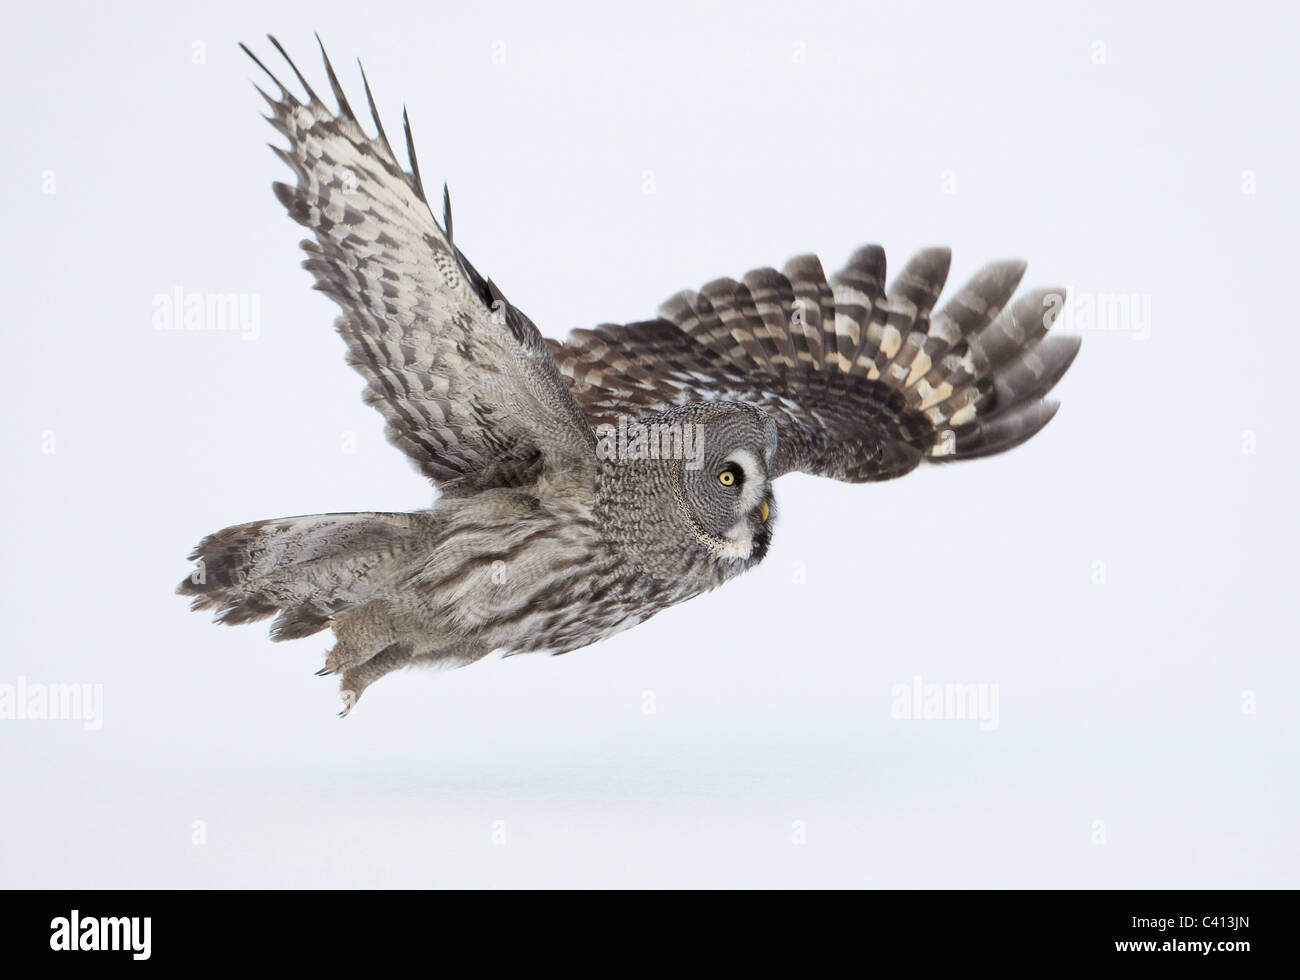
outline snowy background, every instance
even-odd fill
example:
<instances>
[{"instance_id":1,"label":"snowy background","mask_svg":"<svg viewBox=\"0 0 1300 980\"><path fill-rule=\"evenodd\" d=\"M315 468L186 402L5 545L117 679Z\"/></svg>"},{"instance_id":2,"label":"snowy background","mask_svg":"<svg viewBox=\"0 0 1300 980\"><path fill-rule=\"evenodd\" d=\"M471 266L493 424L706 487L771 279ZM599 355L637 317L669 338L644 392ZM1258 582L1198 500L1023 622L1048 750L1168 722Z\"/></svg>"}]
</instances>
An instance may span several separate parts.
<instances>
[{"instance_id":1,"label":"snowy background","mask_svg":"<svg viewBox=\"0 0 1300 980\"><path fill-rule=\"evenodd\" d=\"M1297 886L1299 668L1293 619L1298 574L1293 376L1300 344L1291 309L1298 209L1296 10L1285 4L654 4L535 9L533 4L231 4L28 4L1 43L3 216L5 561L0 569L0 685L101 684L101 719L0 719L0 886L870 886L912 887ZM1148 321L1077 320L1086 338L1051 427L1015 453L870 487L790 476L776 486L782 515L769 559L749 576L605 643L564 657L493 658L461 671L385 678L340 722L335 680L315 678L328 638L271 645L262 626L215 628L172 592L202 534L250 519L325 511L423 508L432 492L384 437L331 328L335 309L298 266L300 236L268 188L284 178L239 39L273 64L272 30L324 91L312 31L320 31L356 104L361 56L391 134L408 104L426 184L451 183L458 243L547 332L647 316L674 291L814 250L832 270L863 242L883 243L896 271L915 248L951 244L955 283L994 257L1029 258L1026 285L1069 285L1079 297L1124 296ZM155 295L236 293L259 304L256 332L155 330ZM898 720L896 687L919 683L997 685L997 728L966 720Z\"/></svg>"}]
</instances>

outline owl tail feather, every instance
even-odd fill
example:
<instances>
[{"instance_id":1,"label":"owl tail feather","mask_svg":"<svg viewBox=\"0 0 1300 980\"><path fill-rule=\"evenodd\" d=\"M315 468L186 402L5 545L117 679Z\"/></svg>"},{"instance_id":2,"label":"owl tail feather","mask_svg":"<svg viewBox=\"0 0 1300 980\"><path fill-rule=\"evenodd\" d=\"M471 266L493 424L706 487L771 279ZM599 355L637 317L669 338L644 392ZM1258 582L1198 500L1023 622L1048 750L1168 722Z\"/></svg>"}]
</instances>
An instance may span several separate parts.
<instances>
[{"instance_id":1,"label":"owl tail feather","mask_svg":"<svg viewBox=\"0 0 1300 980\"><path fill-rule=\"evenodd\" d=\"M275 641L306 637L327 628L335 618L365 605L402 567L401 557L415 544L420 515L392 513L352 513L307 516L254 522L224 529L206 536L188 557L197 564L192 574L180 583L176 592L193 597L192 610L215 609L215 621L233 625L250 622L278 614L269 631Z\"/></svg>"},{"instance_id":2,"label":"owl tail feather","mask_svg":"<svg viewBox=\"0 0 1300 980\"><path fill-rule=\"evenodd\" d=\"M204 538L189 556L197 564L191 575L180 583L176 592L193 597L193 610L214 609L216 622L237 625L276 615L269 634L274 641L302 638L331 627L337 639L320 674L338 675L345 716L366 688L388 673L411 665L456 666L471 662L490 652L463 636L441 640L422 622L407 621L393 602L421 549L426 549L437 522L431 512L326 514L255 522L223 529Z\"/></svg>"}]
</instances>

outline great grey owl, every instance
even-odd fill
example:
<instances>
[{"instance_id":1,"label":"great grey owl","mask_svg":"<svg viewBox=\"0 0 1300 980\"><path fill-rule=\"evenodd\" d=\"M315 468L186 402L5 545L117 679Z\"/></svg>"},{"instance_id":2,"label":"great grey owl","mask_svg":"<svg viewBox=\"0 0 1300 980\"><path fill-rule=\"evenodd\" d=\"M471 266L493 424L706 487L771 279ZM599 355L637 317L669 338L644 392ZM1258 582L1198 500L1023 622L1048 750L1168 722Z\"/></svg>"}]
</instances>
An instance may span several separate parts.
<instances>
[{"instance_id":1,"label":"great grey owl","mask_svg":"<svg viewBox=\"0 0 1300 980\"><path fill-rule=\"evenodd\" d=\"M991 264L932 315L950 264L946 248L924 250L885 288L885 255L879 246L865 246L829 281L813 255L678 294L652 320L574 331L564 344L548 339L454 245L449 200L440 224L429 208L404 116L409 172L394 155L365 82L375 136L365 134L326 57L323 65L338 108L328 108L289 60L307 98L302 102L245 48L278 89L268 119L289 145L275 150L297 177L273 189L293 218L313 231L304 265L343 312L336 325L392 440L441 491L431 509L414 513L345 513L266 520L227 528L203 539L190 557L198 564L178 590L228 625L274 616L272 640L300 639L330 627L338 638L321 672L341 675L345 714L368 685L396 668L417 664L465 664L496 650L566 652L594 643L733 578L763 560L775 523L771 481L794 470L860 483L899 477L921 464L970 459L1005 451L1031 437L1051 419L1057 405L1043 398L1073 362L1079 340L1045 335L1063 300L1060 290L1032 291L1007 307L1025 268L1018 260Z\"/></svg>"}]
</instances>

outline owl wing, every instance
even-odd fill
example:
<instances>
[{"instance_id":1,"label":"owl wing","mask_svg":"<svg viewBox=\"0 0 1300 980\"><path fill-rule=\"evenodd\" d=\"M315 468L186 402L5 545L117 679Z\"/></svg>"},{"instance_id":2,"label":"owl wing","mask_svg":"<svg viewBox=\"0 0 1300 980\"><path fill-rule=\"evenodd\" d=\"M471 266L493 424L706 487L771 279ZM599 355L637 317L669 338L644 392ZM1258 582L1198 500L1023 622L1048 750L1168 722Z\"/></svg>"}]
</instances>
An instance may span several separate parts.
<instances>
[{"instance_id":1,"label":"owl wing","mask_svg":"<svg viewBox=\"0 0 1300 980\"><path fill-rule=\"evenodd\" d=\"M876 245L857 250L845 268L828 281L816 256L795 257L779 272L768 267L750 272L739 282L725 278L668 300L656 320L575 330L564 343L549 341L552 353L594 425L702 399L753 403L774 417L781 437L773 475L801 471L851 482L883 480L905 474L921 463L967 459L1005 451L1028 439L1051 419L1058 405L1043 398L1066 371L1079 349L1079 338L1046 335L1064 300L1064 290L1032 290L1007 307L1025 269L1021 261L990 263L932 316L951 263L948 249L932 248L915 255L886 291L884 251Z\"/></svg>"},{"instance_id":2,"label":"owl wing","mask_svg":"<svg viewBox=\"0 0 1300 980\"><path fill-rule=\"evenodd\" d=\"M271 147L294 170L295 184L275 183L273 189L292 217L315 234L302 244L317 286L344 310L336 325L348 347L348 360L366 379L365 399L385 416L388 437L446 492L531 482L544 470L572 475L594 465L594 436L534 324L507 301L493 282L483 279L453 242L450 205L444 190L444 220L440 226L426 201L407 120L405 131L410 171L404 169L388 142L367 82L364 89L378 135L369 138L353 113L327 57L324 66L338 107L336 112L320 100L274 37L270 38L307 93L302 103L247 48L243 48L280 90L276 98L260 90L272 109L267 121L290 142L288 148Z\"/></svg>"}]
</instances>

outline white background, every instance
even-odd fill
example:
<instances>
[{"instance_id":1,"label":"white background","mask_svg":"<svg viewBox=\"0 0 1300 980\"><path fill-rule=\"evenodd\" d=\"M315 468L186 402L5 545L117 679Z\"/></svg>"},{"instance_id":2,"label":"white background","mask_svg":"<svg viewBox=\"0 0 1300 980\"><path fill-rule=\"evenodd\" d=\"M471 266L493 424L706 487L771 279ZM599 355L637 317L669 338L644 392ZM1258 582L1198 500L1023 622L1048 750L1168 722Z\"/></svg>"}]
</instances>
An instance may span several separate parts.
<instances>
[{"instance_id":1,"label":"white background","mask_svg":"<svg viewBox=\"0 0 1300 980\"><path fill-rule=\"evenodd\" d=\"M1297 759L1295 317L1297 14L1280 4L701 4L661 2L541 11L530 5L411 3L24 5L3 41L4 502L0 682L103 684L104 722L0 720L0 886L1297 886ZM767 563L739 581L600 645L563 657L494 658L460 671L389 676L340 722L334 680L315 678L328 638L271 645L262 626L215 628L171 592L202 534L250 519L325 511L427 507L432 491L385 440L331 329L335 309L298 266L301 234L269 192L283 178L238 39L273 63L263 31L274 30L323 92L313 30L321 31L356 105L362 56L392 136L409 104L426 184L451 183L459 243L546 332L647 316L674 291L816 250L831 270L865 241L885 244L896 268L914 248L946 242L958 282L992 257L1028 257L1027 283L1149 298L1151 333L1092 330L1059 393L1064 408L1046 431L1012 454L867 487L792 476L777 485L782 519ZM998 684L1000 725L893 719L891 687L911 681ZM153 330L153 297L175 290L257 296L260 334Z\"/></svg>"}]
</instances>

